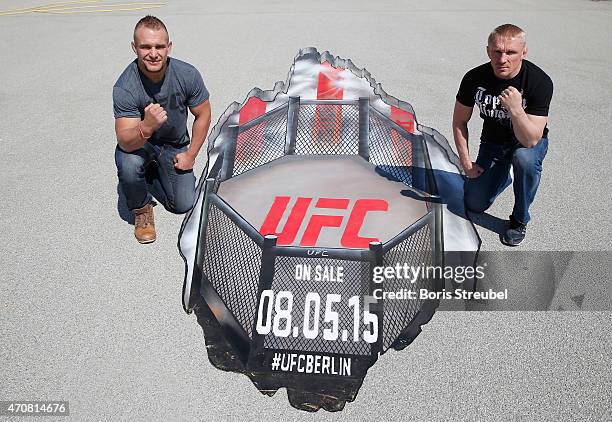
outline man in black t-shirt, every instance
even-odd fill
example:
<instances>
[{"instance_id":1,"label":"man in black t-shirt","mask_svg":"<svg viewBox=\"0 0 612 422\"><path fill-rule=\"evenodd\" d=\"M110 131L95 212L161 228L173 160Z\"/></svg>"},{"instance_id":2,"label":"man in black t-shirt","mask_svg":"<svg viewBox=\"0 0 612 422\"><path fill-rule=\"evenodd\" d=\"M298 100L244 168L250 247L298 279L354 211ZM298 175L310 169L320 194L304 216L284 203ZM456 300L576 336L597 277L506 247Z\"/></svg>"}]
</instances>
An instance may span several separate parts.
<instances>
[{"instance_id":1,"label":"man in black t-shirt","mask_svg":"<svg viewBox=\"0 0 612 422\"><path fill-rule=\"evenodd\" d=\"M453 134L462 167L467 177L465 185L465 201L468 210L480 213L490 207L498 195L513 182L509 172L512 165L514 179L513 186L515 201L509 227L501 237L502 243L515 247L525 238L526 226L530 219L529 208L534 199L539 184L543 160L547 152L548 144L547 116L553 91L553 84L549 76L536 65L525 59L527 48L524 31L515 25L506 24L498 27L489 35L487 49L490 61L471 70L464 76L457 94L453 118ZM468 125L474 106L478 107L483 123L480 147L476 162L471 161L468 149Z\"/></svg>"}]
</instances>

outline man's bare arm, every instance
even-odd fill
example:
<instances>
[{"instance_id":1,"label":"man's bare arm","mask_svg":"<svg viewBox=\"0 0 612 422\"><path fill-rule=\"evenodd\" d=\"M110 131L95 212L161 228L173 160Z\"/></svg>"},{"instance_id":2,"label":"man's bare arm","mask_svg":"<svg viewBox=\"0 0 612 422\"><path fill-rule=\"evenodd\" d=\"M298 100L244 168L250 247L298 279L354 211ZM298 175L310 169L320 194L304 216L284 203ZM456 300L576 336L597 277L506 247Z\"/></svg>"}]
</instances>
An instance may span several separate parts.
<instances>
[{"instance_id":1,"label":"man's bare arm","mask_svg":"<svg viewBox=\"0 0 612 422\"><path fill-rule=\"evenodd\" d=\"M132 152L141 148L158 128L162 126L167 119L166 111L158 104L149 104L144 110L146 117L142 120L138 118L130 118L124 117L115 119L115 130L118 144L121 149L127 152Z\"/></svg>"},{"instance_id":2,"label":"man's bare arm","mask_svg":"<svg viewBox=\"0 0 612 422\"><path fill-rule=\"evenodd\" d=\"M538 116L527 114L522 109L515 113L511 113L514 133L518 141L524 146L528 148L534 147L542 137L544 129L547 123L547 116Z\"/></svg>"},{"instance_id":3,"label":"man's bare arm","mask_svg":"<svg viewBox=\"0 0 612 422\"><path fill-rule=\"evenodd\" d=\"M197 106L189 109L195 118L192 128L191 142L187 150L183 153L179 153L175 158L175 168L182 170L188 170L192 169L195 163L195 160L201 148L205 141L211 121L211 111L210 102L207 100Z\"/></svg>"},{"instance_id":4,"label":"man's bare arm","mask_svg":"<svg viewBox=\"0 0 612 422\"><path fill-rule=\"evenodd\" d=\"M123 117L115 119L115 130L118 144L121 149L127 152L131 152L143 147L147 140L144 138L139 129L141 119L137 118L131 118ZM144 136L151 136L146 134Z\"/></svg>"},{"instance_id":5,"label":"man's bare arm","mask_svg":"<svg viewBox=\"0 0 612 422\"><path fill-rule=\"evenodd\" d=\"M190 109L195 118L192 128L192 139L188 150L195 156L197 156L201 147L204 143L207 135L211 120L211 111L210 102L207 100L201 104Z\"/></svg>"},{"instance_id":6,"label":"man's bare arm","mask_svg":"<svg viewBox=\"0 0 612 422\"><path fill-rule=\"evenodd\" d=\"M468 123L471 118L473 107L466 106L456 101L453 116L453 120L452 124L453 130L453 136L462 167L467 177L472 178L477 177L484 171L481 167L471 161L469 153L468 141L469 139Z\"/></svg>"},{"instance_id":7,"label":"man's bare arm","mask_svg":"<svg viewBox=\"0 0 612 422\"><path fill-rule=\"evenodd\" d=\"M524 147L530 148L536 145L541 138L545 127L547 123L547 116L538 116L527 114L522 107L522 97L519 91L513 87L508 87L501 93L500 98L501 103L509 112L511 117L513 130L516 138Z\"/></svg>"}]
</instances>

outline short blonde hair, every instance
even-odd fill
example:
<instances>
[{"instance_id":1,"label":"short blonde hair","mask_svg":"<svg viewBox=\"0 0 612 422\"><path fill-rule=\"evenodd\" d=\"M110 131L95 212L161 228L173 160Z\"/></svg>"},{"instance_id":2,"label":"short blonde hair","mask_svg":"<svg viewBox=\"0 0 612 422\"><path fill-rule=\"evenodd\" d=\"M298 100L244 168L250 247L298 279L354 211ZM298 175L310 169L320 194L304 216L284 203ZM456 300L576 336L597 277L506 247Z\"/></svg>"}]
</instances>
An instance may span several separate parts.
<instances>
[{"instance_id":1,"label":"short blonde hair","mask_svg":"<svg viewBox=\"0 0 612 422\"><path fill-rule=\"evenodd\" d=\"M524 45L526 43L526 39L525 32L519 27L515 25L507 23L509 24L504 24L497 27L491 32L488 38L488 44L492 43L496 38L518 38L522 40Z\"/></svg>"}]
</instances>

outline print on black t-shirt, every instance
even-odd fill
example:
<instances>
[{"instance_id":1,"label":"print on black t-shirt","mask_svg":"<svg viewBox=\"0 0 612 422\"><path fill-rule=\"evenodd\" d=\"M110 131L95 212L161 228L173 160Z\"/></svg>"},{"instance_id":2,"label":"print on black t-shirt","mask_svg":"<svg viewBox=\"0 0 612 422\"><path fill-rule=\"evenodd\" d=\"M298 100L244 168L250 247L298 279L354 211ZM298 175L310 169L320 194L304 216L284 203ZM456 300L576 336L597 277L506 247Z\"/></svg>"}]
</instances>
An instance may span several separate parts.
<instances>
[{"instance_id":1,"label":"print on black t-shirt","mask_svg":"<svg viewBox=\"0 0 612 422\"><path fill-rule=\"evenodd\" d=\"M509 112L501 103L499 95L504 88L499 89L498 93L494 94L497 90L492 91L492 93L488 93L487 88L478 85L474 98L475 100L475 105L479 108L480 114L483 118L487 117L495 119L502 126L511 128L512 124ZM524 110L526 107L526 99L522 98L522 106ZM523 96L523 91L520 89L521 96ZM508 84L509 87L512 84Z\"/></svg>"}]
</instances>

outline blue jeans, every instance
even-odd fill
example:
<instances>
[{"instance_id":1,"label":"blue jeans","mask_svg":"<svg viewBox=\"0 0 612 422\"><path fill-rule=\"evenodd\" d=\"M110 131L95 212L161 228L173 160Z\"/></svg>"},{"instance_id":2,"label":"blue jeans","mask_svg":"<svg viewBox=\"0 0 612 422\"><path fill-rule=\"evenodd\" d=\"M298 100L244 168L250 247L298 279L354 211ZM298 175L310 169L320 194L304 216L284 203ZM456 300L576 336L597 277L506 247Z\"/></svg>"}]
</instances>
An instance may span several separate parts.
<instances>
[{"instance_id":1,"label":"blue jeans","mask_svg":"<svg viewBox=\"0 0 612 422\"><path fill-rule=\"evenodd\" d=\"M520 223L526 224L530 221L529 208L533 201L539 184L542 170L542 163L546 155L548 147L548 138L541 138L534 148L526 148L519 144L509 145L499 145L483 142L481 143L476 163L483 168L484 172L477 178L467 179L465 183L465 202L468 210L479 213L484 211L492 205L497 196L505 190L512 182L509 170L512 164L514 179L513 187L515 200L512 216Z\"/></svg>"},{"instance_id":2,"label":"blue jeans","mask_svg":"<svg viewBox=\"0 0 612 422\"><path fill-rule=\"evenodd\" d=\"M124 151L117 146L115 150L115 162L117 167L119 181L127 201L127 205L130 210L141 208L152 201L151 191L168 211L179 214L185 213L191 209L195 201L195 178L193 170L186 171L178 170L174 167L173 158L179 153L187 150L187 145L178 148L171 145L155 145L147 142L142 148L130 153ZM157 164L157 175L150 181L145 175L147 168L154 160Z\"/></svg>"}]
</instances>

